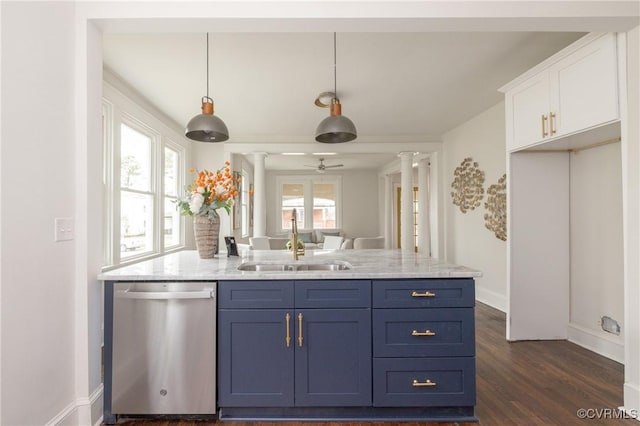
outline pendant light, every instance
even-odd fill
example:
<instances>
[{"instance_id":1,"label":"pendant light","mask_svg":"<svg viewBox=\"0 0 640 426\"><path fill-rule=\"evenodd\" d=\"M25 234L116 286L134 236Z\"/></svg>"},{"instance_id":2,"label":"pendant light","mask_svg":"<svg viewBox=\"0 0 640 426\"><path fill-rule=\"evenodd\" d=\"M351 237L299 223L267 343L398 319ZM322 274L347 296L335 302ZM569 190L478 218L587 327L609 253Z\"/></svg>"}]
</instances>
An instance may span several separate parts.
<instances>
[{"instance_id":1,"label":"pendant light","mask_svg":"<svg viewBox=\"0 0 640 426\"><path fill-rule=\"evenodd\" d=\"M195 116L188 122L185 131L185 136L190 139L202 142L221 142L226 141L229 137L229 133L226 125L220 118L214 115L214 106L213 101L209 96L209 34L207 31L206 48L207 46L206 54L207 62L206 67L207 73L206 77L207 87L206 95L202 99L202 113Z\"/></svg>"},{"instance_id":2,"label":"pendant light","mask_svg":"<svg viewBox=\"0 0 640 426\"><path fill-rule=\"evenodd\" d=\"M330 116L324 119L318 126L316 132L315 140L324 143L341 143L354 140L357 136L357 132L355 126L351 120L341 114L341 105L337 93L336 51L336 34L334 31L334 96L331 101L330 112Z\"/></svg>"}]
</instances>

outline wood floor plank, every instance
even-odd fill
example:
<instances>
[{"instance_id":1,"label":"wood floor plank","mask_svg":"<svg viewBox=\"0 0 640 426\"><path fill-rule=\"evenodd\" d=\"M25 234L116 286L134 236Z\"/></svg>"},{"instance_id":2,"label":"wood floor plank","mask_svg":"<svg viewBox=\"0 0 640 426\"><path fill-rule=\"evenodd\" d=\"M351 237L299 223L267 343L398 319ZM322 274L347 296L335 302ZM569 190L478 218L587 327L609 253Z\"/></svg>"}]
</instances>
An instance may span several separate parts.
<instances>
[{"instance_id":1,"label":"wood floor plank","mask_svg":"<svg viewBox=\"0 0 640 426\"><path fill-rule=\"evenodd\" d=\"M613 413L597 416L596 410L613 410L623 404L622 391L624 376L622 365L566 341L529 341L508 343L505 339L505 314L484 304L476 303L476 344L477 394L476 415L481 426L518 426L623 425L638 426L637 420L613 418ZM388 425L392 423L292 422L207 422L152 420L125 420L118 421L119 425L130 426L242 426L355 426ZM433 424L438 426L471 425L462 423L414 423L401 423L405 426L424 426ZM577 415L578 409L591 409L596 418L580 419Z\"/></svg>"}]
</instances>

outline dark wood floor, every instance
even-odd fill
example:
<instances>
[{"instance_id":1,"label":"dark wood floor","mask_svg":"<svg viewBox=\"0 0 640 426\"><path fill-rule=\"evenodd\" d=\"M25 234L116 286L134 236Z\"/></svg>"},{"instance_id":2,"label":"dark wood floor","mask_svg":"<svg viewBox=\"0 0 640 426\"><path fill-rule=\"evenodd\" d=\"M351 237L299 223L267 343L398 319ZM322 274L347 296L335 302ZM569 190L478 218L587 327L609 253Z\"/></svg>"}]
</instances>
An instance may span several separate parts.
<instances>
[{"instance_id":1,"label":"dark wood floor","mask_svg":"<svg viewBox=\"0 0 640 426\"><path fill-rule=\"evenodd\" d=\"M591 409L590 414L597 415L597 410L615 409L622 404L623 366L566 341L532 341L508 343L505 339L505 314L478 302L476 307L477 381L477 396L476 414L482 426L523 425L638 425L638 421L604 418L579 419L576 412L581 409ZM217 422L155 421L138 420L118 422L127 426L208 426L221 424ZM223 422L231 426L346 426L359 426L359 423L330 423L308 422L303 423L239 422ZM402 423L403 426L427 425L429 423ZM450 423L439 423L436 425L445 426Z\"/></svg>"}]
</instances>

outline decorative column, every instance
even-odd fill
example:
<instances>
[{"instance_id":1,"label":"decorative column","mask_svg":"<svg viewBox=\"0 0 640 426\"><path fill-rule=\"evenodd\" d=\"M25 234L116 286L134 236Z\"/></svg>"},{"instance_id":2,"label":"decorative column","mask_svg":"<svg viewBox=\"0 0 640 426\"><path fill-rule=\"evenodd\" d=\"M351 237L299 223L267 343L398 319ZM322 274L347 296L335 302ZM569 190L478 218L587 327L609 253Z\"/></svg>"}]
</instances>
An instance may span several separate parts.
<instances>
[{"instance_id":1,"label":"decorative column","mask_svg":"<svg viewBox=\"0 0 640 426\"><path fill-rule=\"evenodd\" d=\"M404 251L414 251L413 232L413 168L412 168L414 152L400 152L399 156L401 160L401 213L400 217L401 225L401 249Z\"/></svg>"},{"instance_id":2,"label":"decorative column","mask_svg":"<svg viewBox=\"0 0 640 426\"><path fill-rule=\"evenodd\" d=\"M254 219L253 236L266 236L266 196L265 159L267 154L264 152L255 152L254 157Z\"/></svg>"},{"instance_id":3,"label":"decorative column","mask_svg":"<svg viewBox=\"0 0 640 426\"><path fill-rule=\"evenodd\" d=\"M385 248L389 249L393 247L393 240L392 225L393 227L392 212L393 206L395 205L394 201L391 177L388 175L384 175L384 204L383 202L384 210L384 215L383 219L384 226Z\"/></svg>"},{"instance_id":4,"label":"decorative column","mask_svg":"<svg viewBox=\"0 0 640 426\"><path fill-rule=\"evenodd\" d=\"M429 182L429 162L428 158L422 158L418 164L418 214L417 218L418 222L418 251L423 254L430 255L430 228L429 205L429 191L430 187Z\"/></svg>"}]
</instances>

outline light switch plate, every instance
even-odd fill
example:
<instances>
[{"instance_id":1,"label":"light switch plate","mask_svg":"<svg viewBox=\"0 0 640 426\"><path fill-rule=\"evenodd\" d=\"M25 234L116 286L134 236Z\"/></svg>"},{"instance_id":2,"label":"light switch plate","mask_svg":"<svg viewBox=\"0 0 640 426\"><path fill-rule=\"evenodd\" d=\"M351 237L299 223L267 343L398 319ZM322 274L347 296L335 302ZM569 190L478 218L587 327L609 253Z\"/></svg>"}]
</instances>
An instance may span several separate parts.
<instances>
[{"instance_id":1,"label":"light switch plate","mask_svg":"<svg viewBox=\"0 0 640 426\"><path fill-rule=\"evenodd\" d=\"M73 218L54 218L55 234L54 240L57 242L62 241L73 240L74 236L74 223Z\"/></svg>"}]
</instances>

